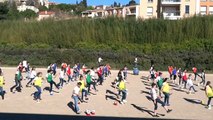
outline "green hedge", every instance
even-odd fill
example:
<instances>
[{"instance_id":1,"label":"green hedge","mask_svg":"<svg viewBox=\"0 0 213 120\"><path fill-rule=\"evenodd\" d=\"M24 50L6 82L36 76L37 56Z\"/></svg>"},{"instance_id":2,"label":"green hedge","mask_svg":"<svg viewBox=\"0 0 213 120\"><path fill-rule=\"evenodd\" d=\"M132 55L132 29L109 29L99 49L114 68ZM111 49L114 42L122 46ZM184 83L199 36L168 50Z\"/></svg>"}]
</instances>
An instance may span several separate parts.
<instances>
[{"instance_id":1,"label":"green hedge","mask_svg":"<svg viewBox=\"0 0 213 120\"><path fill-rule=\"evenodd\" d=\"M203 17L199 16L194 17L175 21L157 19L145 20L146 21L140 20L115 18L99 19L77 19L57 21L51 20L45 20L40 22L36 21L30 21L26 22L22 21L0 21L0 59L3 64L11 65L15 65L24 58L26 58L33 64L41 66L45 66L53 62L67 62L73 64L77 62L85 63L91 66L95 66L98 56L102 56L105 62L111 63L114 68L119 68L125 64L132 66L133 59L137 56L140 60L140 69L148 69L153 60L157 68L162 70L166 70L168 65L172 65L185 68L191 69L194 65L209 70L213 70L213 55L212 57L213 49L213 16L207 16Z\"/></svg>"}]
</instances>

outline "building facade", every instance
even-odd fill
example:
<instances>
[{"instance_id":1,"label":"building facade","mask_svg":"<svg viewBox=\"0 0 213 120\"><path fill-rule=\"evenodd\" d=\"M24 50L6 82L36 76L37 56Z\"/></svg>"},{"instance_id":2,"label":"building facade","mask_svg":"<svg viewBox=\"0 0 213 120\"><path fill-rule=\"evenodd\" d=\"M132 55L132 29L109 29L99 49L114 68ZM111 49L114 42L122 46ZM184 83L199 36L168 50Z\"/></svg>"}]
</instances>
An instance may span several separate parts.
<instances>
[{"instance_id":1,"label":"building facade","mask_svg":"<svg viewBox=\"0 0 213 120\"><path fill-rule=\"evenodd\" d=\"M140 4L138 5L119 7L106 7L104 8L87 11L82 12L82 17L86 17L84 14L88 15L86 16L91 16L91 18L98 17L103 17L114 16L126 18L127 17L132 17L144 19L155 18L160 18L172 20L176 20L184 18L191 17L195 15L209 15L213 14L213 0L140 0Z\"/></svg>"},{"instance_id":2,"label":"building facade","mask_svg":"<svg viewBox=\"0 0 213 120\"><path fill-rule=\"evenodd\" d=\"M195 15L198 10L197 5L198 0L140 0L140 16L142 19L153 18L161 18L175 20L183 18L188 17Z\"/></svg>"},{"instance_id":3,"label":"building facade","mask_svg":"<svg viewBox=\"0 0 213 120\"><path fill-rule=\"evenodd\" d=\"M213 13L213 0L199 0L200 5L199 3L200 7L199 5L200 9L199 7L200 11L200 14L203 15L212 15Z\"/></svg>"},{"instance_id":4,"label":"building facade","mask_svg":"<svg viewBox=\"0 0 213 120\"><path fill-rule=\"evenodd\" d=\"M111 16L116 17L124 17L122 18L130 17L139 18L140 14L139 15L140 10L140 6L138 5L134 5L132 6L118 7L102 6L96 6L94 10L87 10L82 12L82 17L87 18L100 18L113 17Z\"/></svg>"}]
</instances>

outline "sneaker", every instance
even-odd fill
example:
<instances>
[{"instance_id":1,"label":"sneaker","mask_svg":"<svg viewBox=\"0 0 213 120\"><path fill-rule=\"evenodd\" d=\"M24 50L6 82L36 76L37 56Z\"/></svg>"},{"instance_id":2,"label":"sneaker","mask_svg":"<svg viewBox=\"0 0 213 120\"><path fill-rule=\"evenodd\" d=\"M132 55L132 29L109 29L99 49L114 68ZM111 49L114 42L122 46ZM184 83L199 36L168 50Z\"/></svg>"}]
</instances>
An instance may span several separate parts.
<instances>
[{"instance_id":1,"label":"sneaker","mask_svg":"<svg viewBox=\"0 0 213 120\"><path fill-rule=\"evenodd\" d=\"M125 103L128 101L124 100L122 101Z\"/></svg>"},{"instance_id":2,"label":"sneaker","mask_svg":"<svg viewBox=\"0 0 213 120\"><path fill-rule=\"evenodd\" d=\"M124 103L125 102L121 102L119 103L123 105Z\"/></svg>"},{"instance_id":3,"label":"sneaker","mask_svg":"<svg viewBox=\"0 0 213 120\"><path fill-rule=\"evenodd\" d=\"M200 83L196 84L199 86L200 86Z\"/></svg>"},{"instance_id":4,"label":"sneaker","mask_svg":"<svg viewBox=\"0 0 213 120\"><path fill-rule=\"evenodd\" d=\"M210 106L209 104L208 109L211 110L211 105Z\"/></svg>"},{"instance_id":5,"label":"sneaker","mask_svg":"<svg viewBox=\"0 0 213 120\"><path fill-rule=\"evenodd\" d=\"M80 110L75 113L80 114L81 114L81 111Z\"/></svg>"},{"instance_id":6,"label":"sneaker","mask_svg":"<svg viewBox=\"0 0 213 120\"><path fill-rule=\"evenodd\" d=\"M52 91L50 94L51 95L53 95Z\"/></svg>"}]
</instances>

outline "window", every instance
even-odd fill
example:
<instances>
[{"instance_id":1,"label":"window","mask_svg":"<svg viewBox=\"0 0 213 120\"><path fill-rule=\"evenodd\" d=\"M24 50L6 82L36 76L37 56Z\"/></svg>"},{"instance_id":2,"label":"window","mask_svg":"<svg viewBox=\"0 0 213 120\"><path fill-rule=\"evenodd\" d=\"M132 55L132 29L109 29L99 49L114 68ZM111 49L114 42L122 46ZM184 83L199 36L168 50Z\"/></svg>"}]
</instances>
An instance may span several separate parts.
<instances>
[{"instance_id":1,"label":"window","mask_svg":"<svg viewBox=\"0 0 213 120\"><path fill-rule=\"evenodd\" d=\"M148 16L152 16L153 14L153 7L147 7L147 14Z\"/></svg>"},{"instance_id":2,"label":"window","mask_svg":"<svg viewBox=\"0 0 213 120\"><path fill-rule=\"evenodd\" d=\"M186 5L185 8L185 14L189 14L190 9L189 5Z\"/></svg>"},{"instance_id":3,"label":"window","mask_svg":"<svg viewBox=\"0 0 213 120\"><path fill-rule=\"evenodd\" d=\"M210 6L209 9L209 14L213 15L213 6Z\"/></svg>"},{"instance_id":4,"label":"window","mask_svg":"<svg viewBox=\"0 0 213 120\"><path fill-rule=\"evenodd\" d=\"M148 0L148 3L153 3L153 0Z\"/></svg>"},{"instance_id":5,"label":"window","mask_svg":"<svg viewBox=\"0 0 213 120\"><path fill-rule=\"evenodd\" d=\"M205 6L201 6L200 13L202 15L206 15L207 7Z\"/></svg>"}]
</instances>

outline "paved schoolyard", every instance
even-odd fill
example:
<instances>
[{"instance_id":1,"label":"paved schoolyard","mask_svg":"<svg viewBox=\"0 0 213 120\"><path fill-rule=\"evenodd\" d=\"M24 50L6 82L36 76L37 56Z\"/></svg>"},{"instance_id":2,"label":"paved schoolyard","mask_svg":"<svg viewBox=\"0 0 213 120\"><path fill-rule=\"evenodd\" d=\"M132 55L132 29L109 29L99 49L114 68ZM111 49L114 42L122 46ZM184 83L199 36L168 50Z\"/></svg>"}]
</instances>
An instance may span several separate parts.
<instances>
[{"instance_id":1,"label":"paved schoolyard","mask_svg":"<svg viewBox=\"0 0 213 120\"><path fill-rule=\"evenodd\" d=\"M123 105L119 104L117 106L113 104L115 96L113 93L117 93L117 91L111 87L111 83L115 78L117 74L118 70L113 70L112 75L105 80L103 86L97 86L98 91L96 95L90 95L88 103L82 103L79 105L81 110L84 111L87 109L94 109L96 112L96 116L102 116L125 117L148 118L152 118L153 105L152 101L148 101L148 94L150 87L150 82L144 79L141 79L142 76L146 77L149 73L146 71L140 71L140 75L136 76L128 73L128 79L127 88L128 90L127 103ZM0 100L0 113L18 113L43 114L66 115L76 115L70 107L72 102L71 95L73 89L77 82L65 85L63 89L59 90L59 93L54 93L54 95L50 96L48 91L43 91L42 96L42 100L40 103L36 103L31 95L35 91L35 87L27 88L25 87L27 80L22 80L23 90L21 93L16 92L15 94L9 92L9 88L14 85L14 78L15 68L2 68L6 82L4 89L8 92L5 96L5 100ZM200 100L203 100L206 104L207 100L204 92L201 87L194 86L198 92L194 94L188 94L187 95L185 91L181 91L172 84L170 85L174 86L173 93L170 100L171 107L173 110L171 113L167 114L163 108L159 104L159 108L158 112L166 115L159 118L178 119L194 119L213 120L213 109L211 110L206 109L205 106L200 104ZM213 74L207 74L206 79L213 82ZM43 72L43 76L47 75L46 74L46 70L39 68L35 70ZM45 82L43 85L43 88L49 86L49 84ZM166 77L168 76L167 72L163 72L163 76ZM54 81L59 82L58 76ZM85 116L85 114L81 112L80 116ZM106 96L109 98L106 101ZM108 91L108 93L105 92Z\"/></svg>"}]
</instances>

